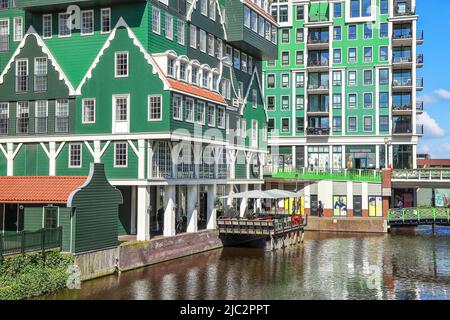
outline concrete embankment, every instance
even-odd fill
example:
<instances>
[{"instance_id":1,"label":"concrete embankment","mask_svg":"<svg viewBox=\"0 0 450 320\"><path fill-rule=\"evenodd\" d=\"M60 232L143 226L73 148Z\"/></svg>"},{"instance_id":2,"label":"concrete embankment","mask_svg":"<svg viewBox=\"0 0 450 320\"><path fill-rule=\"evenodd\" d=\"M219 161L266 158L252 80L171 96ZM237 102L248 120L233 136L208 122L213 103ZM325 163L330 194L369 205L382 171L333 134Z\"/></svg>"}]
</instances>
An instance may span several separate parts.
<instances>
[{"instance_id":1,"label":"concrete embankment","mask_svg":"<svg viewBox=\"0 0 450 320\"><path fill-rule=\"evenodd\" d=\"M385 233L388 231L387 226L387 222L382 218L375 218L371 217L369 218L363 217L359 218L355 217L350 218L340 217L315 217L309 216L306 231L318 231L341 232L353 232L376 233Z\"/></svg>"}]
</instances>

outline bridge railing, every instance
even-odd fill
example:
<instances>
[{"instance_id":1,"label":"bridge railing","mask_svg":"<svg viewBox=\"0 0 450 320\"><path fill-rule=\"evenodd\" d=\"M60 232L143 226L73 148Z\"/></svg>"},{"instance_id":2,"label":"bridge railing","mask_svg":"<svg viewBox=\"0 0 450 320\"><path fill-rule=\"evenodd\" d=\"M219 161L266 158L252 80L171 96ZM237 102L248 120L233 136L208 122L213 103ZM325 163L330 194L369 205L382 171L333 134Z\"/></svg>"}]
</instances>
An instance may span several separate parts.
<instances>
[{"instance_id":1,"label":"bridge railing","mask_svg":"<svg viewBox=\"0 0 450 320\"><path fill-rule=\"evenodd\" d=\"M361 169L332 169L324 170L305 168L294 168L290 167L278 168L265 167L265 175L270 175L274 178L290 179L313 180L323 180L346 181L378 182L381 182L381 174L379 170Z\"/></svg>"},{"instance_id":2,"label":"bridge railing","mask_svg":"<svg viewBox=\"0 0 450 320\"><path fill-rule=\"evenodd\" d=\"M418 180L429 181L433 180L438 181L450 181L450 169L415 169L411 170L393 170L392 178L399 180Z\"/></svg>"},{"instance_id":3,"label":"bridge railing","mask_svg":"<svg viewBox=\"0 0 450 320\"><path fill-rule=\"evenodd\" d=\"M412 224L416 223L420 224L433 223L450 223L450 208L443 208L423 207L421 208L415 208L393 209L389 209L387 219L389 224Z\"/></svg>"}]
</instances>

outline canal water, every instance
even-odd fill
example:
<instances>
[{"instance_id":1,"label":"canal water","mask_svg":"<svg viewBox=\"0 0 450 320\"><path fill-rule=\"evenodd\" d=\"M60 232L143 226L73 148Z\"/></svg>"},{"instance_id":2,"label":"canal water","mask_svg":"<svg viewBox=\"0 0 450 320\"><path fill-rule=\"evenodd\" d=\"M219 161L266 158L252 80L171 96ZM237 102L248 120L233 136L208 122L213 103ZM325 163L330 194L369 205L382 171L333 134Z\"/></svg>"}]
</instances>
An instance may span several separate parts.
<instances>
[{"instance_id":1,"label":"canal water","mask_svg":"<svg viewBox=\"0 0 450 320\"><path fill-rule=\"evenodd\" d=\"M258 249L234 248L225 248L124 273L119 276L110 276L83 283L81 290L66 290L53 295L41 297L45 299L152 299L297 299L450 299L450 229L441 228L434 237L429 229L422 229L417 232L377 235L322 233L307 233L303 245L268 253Z\"/></svg>"}]
</instances>

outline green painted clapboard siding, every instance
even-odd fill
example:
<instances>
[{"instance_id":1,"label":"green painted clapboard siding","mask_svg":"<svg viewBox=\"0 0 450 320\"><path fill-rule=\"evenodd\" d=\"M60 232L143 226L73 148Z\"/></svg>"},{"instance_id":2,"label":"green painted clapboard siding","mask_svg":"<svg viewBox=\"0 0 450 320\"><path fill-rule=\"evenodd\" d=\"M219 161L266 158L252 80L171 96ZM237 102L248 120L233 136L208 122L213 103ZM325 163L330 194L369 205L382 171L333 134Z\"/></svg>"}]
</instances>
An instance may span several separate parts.
<instances>
[{"instance_id":1,"label":"green painted clapboard siding","mask_svg":"<svg viewBox=\"0 0 450 320\"><path fill-rule=\"evenodd\" d=\"M86 146L83 142L77 142L82 144L82 159L81 168L69 168L69 152L70 148L69 147L70 143L66 143L58 156L56 160L56 175L61 176L67 175L70 176L87 176L89 172L90 164L94 159L90 152ZM91 145L92 149L94 147Z\"/></svg>"},{"instance_id":2,"label":"green painted clapboard siding","mask_svg":"<svg viewBox=\"0 0 450 320\"><path fill-rule=\"evenodd\" d=\"M62 251L66 252L70 252L70 244L72 232L71 227L71 216L72 208L60 207L59 210L59 225L60 227L61 225L63 234L62 239Z\"/></svg>"},{"instance_id":3,"label":"green painted clapboard siding","mask_svg":"<svg viewBox=\"0 0 450 320\"><path fill-rule=\"evenodd\" d=\"M131 187L118 187L118 188L122 194L123 199L123 203L119 207L118 228L118 232L119 236L131 234Z\"/></svg>"},{"instance_id":4,"label":"green painted clapboard siding","mask_svg":"<svg viewBox=\"0 0 450 320\"><path fill-rule=\"evenodd\" d=\"M119 190L110 185L105 176L103 170L94 170L91 181L73 196L72 206L76 208L75 215L74 243L73 252L76 253L102 249L117 246L118 242L118 207L123 201L122 196ZM103 167L101 164L95 164L96 168Z\"/></svg>"},{"instance_id":5,"label":"green painted clapboard siding","mask_svg":"<svg viewBox=\"0 0 450 320\"><path fill-rule=\"evenodd\" d=\"M163 84L157 75L153 74L153 68L147 61L137 46L134 45L132 40L125 29L121 28L117 30L116 36L109 46L105 51L98 64L92 73L92 78L88 80L82 89L82 97L77 98L77 124L76 133L112 133L112 95L117 94L130 94L130 128L131 132L150 132L167 131L170 117L169 107L170 103L168 91L163 91ZM162 121L148 121L148 94L162 94L163 98L163 117ZM129 76L126 78L114 78L114 59L116 51L129 51ZM96 98L96 122L93 124L82 124L81 116L82 98ZM136 86L137 82L142 85ZM110 81L105 81L105 79L110 79Z\"/></svg>"},{"instance_id":6,"label":"green painted clapboard siding","mask_svg":"<svg viewBox=\"0 0 450 320\"><path fill-rule=\"evenodd\" d=\"M7 174L7 160L3 153L1 151L0 154L0 176L6 176Z\"/></svg>"},{"instance_id":7,"label":"green painted clapboard siding","mask_svg":"<svg viewBox=\"0 0 450 320\"><path fill-rule=\"evenodd\" d=\"M242 163L239 163L235 165L235 178L238 179L245 179L247 178L246 173L246 165Z\"/></svg>"},{"instance_id":8,"label":"green painted clapboard siding","mask_svg":"<svg viewBox=\"0 0 450 320\"><path fill-rule=\"evenodd\" d=\"M128 165L126 168L114 167L114 143L112 142L108 147L103 156L101 160L105 165L105 169L108 179L134 179L138 178L138 164L137 157L132 148L128 144ZM137 146L136 141L132 141L136 144Z\"/></svg>"},{"instance_id":9,"label":"green painted clapboard siding","mask_svg":"<svg viewBox=\"0 0 450 320\"><path fill-rule=\"evenodd\" d=\"M4 71L3 70L10 59L12 55L15 51L20 42L15 42L13 37L14 33L14 17L24 17L24 24L26 23L25 18L25 13L21 10L13 8L14 0L8 0L10 9L6 10L0 9L0 19L9 19L9 33L10 37L9 46L9 51L4 52L0 52L0 70ZM24 25L24 32L26 31L26 27Z\"/></svg>"},{"instance_id":10,"label":"green painted clapboard siding","mask_svg":"<svg viewBox=\"0 0 450 320\"><path fill-rule=\"evenodd\" d=\"M49 161L47 156L40 145L36 144L24 144L19 151L16 156L14 160L14 176L44 176L49 174Z\"/></svg>"},{"instance_id":11,"label":"green painted clapboard siding","mask_svg":"<svg viewBox=\"0 0 450 320\"><path fill-rule=\"evenodd\" d=\"M29 231L36 231L42 229L43 213L43 207L41 206L26 206L24 209L24 230Z\"/></svg>"},{"instance_id":12,"label":"green painted clapboard siding","mask_svg":"<svg viewBox=\"0 0 450 320\"><path fill-rule=\"evenodd\" d=\"M95 26L95 35L81 36L79 30L72 30L72 36L65 38L58 38L58 17L57 13L53 13L53 37L44 41L64 71L74 87L77 87L86 73L106 41L110 34L100 34L100 8L95 8L94 12ZM147 35L148 29L147 8L145 3L135 3L131 4L119 5L112 7L111 16L112 21L111 26L113 28L122 16L133 31L144 46L147 47ZM36 14L33 19L33 23L40 34L42 33L41 23L42 19L42 15Z\"/></svg>"}]
</instances>

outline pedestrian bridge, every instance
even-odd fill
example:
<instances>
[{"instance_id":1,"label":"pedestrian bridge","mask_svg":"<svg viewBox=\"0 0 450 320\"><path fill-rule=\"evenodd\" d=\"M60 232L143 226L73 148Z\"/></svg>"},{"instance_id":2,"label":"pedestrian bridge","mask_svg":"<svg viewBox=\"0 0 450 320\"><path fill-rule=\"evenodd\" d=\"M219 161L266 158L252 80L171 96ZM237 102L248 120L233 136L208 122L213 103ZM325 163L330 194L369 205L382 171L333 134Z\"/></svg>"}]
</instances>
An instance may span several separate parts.
<instances>
[{"instance_id":1,"label":"pedestrian bridge","mask_svg":"<svg viewBox=\"0 0 450 320\"><path fill-rule=\"evenodd\" d=\"M422 208L414 208L394 209L390 209L388 212L387 223L392 227L398 226L402 226L435 225L450 226L450 208L440 208L424 207Z\"/></svg>"},{"instance_id":2,"label":"pedestrian bridge","mask_svg":"<svg viewBox=\"0 0 450 320\"><path fill-rule=\"evenodd\" d=\"M429 187L432 188L446 188L450 187L450 169L414 169L412 170L393 170L392 175L392 183L393 187L398 188L404 187L405 188Z\"/></svg>"}]
</instances>

